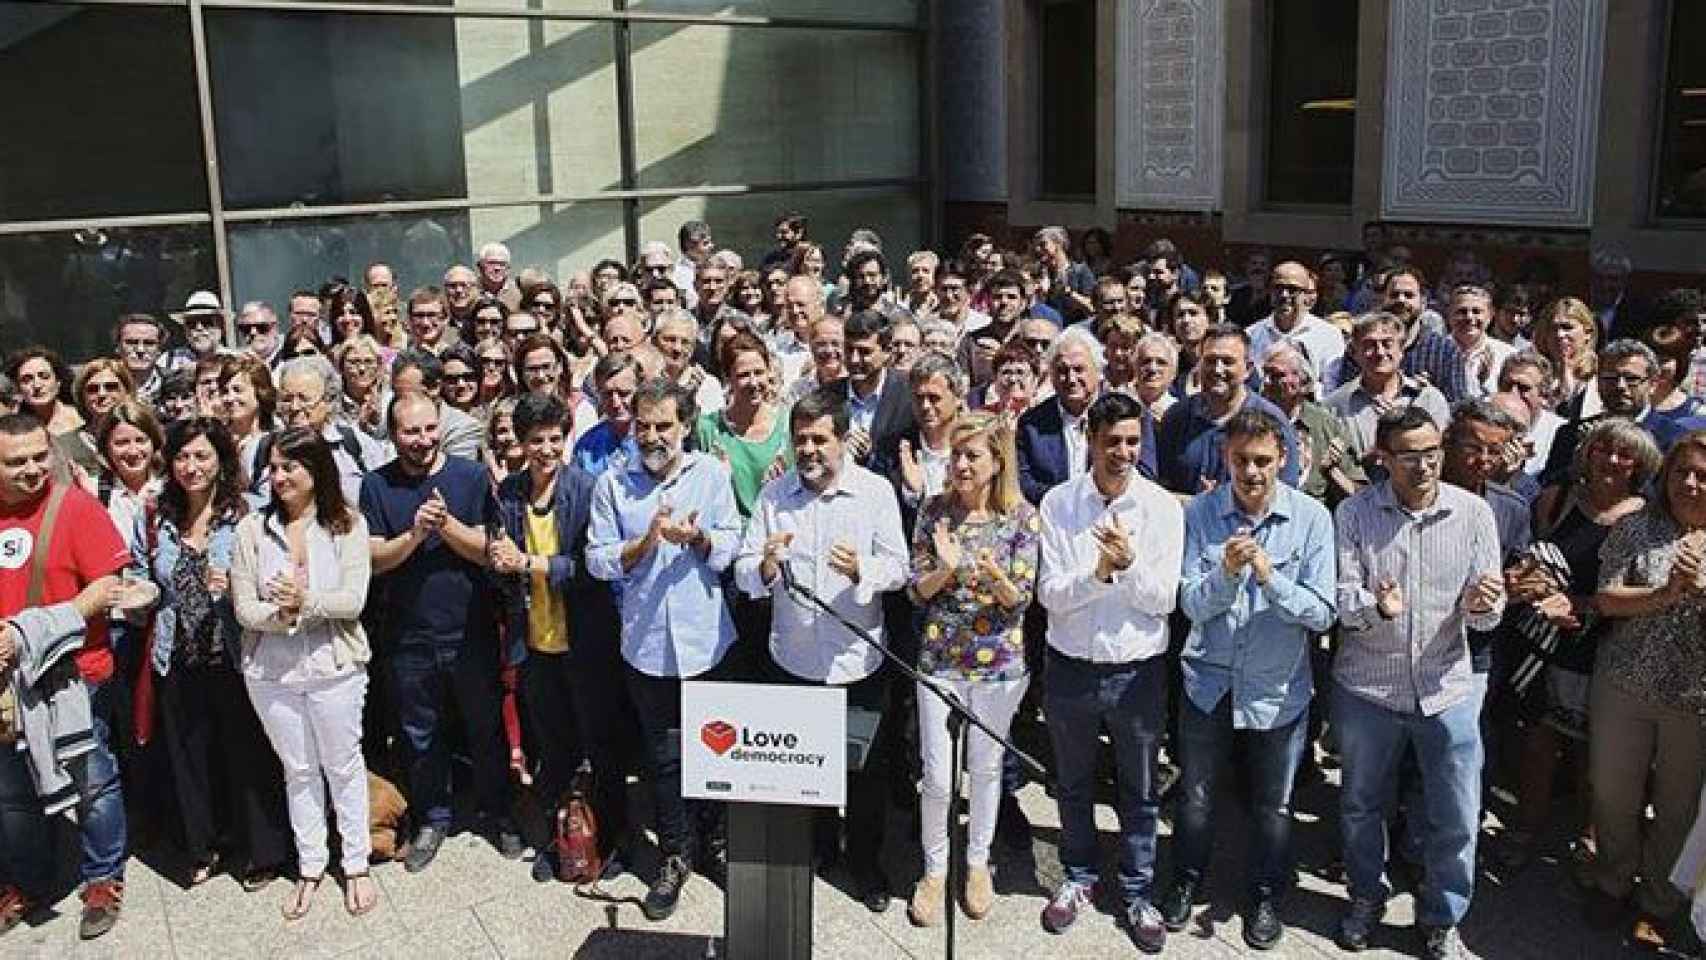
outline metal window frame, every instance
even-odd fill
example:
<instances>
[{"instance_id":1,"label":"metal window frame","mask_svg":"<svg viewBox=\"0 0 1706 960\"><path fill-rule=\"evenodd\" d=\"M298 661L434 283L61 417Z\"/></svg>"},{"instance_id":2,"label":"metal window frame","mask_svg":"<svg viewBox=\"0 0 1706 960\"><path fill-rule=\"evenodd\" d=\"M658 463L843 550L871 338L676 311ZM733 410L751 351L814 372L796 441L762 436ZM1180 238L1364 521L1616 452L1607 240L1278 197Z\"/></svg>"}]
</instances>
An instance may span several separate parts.
<instances>
[{"instance_id":1,"label":"metal window frame","mask_svg":"<svg viewBox=\"0 0 1706 960\"><path fill-rule=\"evenodd\" d=\"M285 220L306 220L379 214L462 211L500 207L619 203L623 206L624 247L630 261L638 254L640 203L651 200L880 189L915 190L928 245L939 241L943 223L940 151L937 144L939 71L939 15L932 0L920 0L915 21L855 21L834 18L656 12L628 10L629 0L613 0L610 11L542 10L476 2L447 6L325 0L53 0L65 6L182 9L188 16L209 196L208 210L0 222L0 236L77 230L209 225L213 239L218 282L222 299L231 304L233 293L229 247L230 225ZM317 14L410 16L612 23L614 28L621 188L593 193L555 193L288 207L227 209L223 200L204 14L209 10ZM631 29L634 24L675 24L719 27L881 32L919 36L919 84L925 96L919 113L919 169L911 176L773 183L734 183L643 188L638 187L636 121L634 114Z\"/></svg>"}]
</instances>

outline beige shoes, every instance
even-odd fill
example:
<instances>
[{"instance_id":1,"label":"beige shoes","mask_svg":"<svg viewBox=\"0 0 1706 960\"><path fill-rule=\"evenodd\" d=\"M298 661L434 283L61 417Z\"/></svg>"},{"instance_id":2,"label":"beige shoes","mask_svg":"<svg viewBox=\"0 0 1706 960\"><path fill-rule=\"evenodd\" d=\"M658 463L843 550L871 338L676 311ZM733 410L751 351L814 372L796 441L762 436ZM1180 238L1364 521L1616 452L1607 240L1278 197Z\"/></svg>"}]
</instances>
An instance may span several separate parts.
<instances>
[{"instance_id":1,"label":"beige shoes","mask_svg":"<svg viewBox=\"0 0 1706 960\"><path fill-rule=\"evenodd\" d=\"M946 881L945 876L926 874L916 885L908 909L908 917L915 926L924 927L931 927L940 922L944 901Z\"/></svg>"},{"instance_id":2,"label":"beige shoes","mask_svg":"<svg viewBox=\"0 0 1706 960\"><path fill-rule=\"evenodd\" d=\"M967 916L974 920L980 920L988 915L993 906L995 895L991 873L987 866L968 866L964 895L964 906Z\"/></svg>"}]
</instances>

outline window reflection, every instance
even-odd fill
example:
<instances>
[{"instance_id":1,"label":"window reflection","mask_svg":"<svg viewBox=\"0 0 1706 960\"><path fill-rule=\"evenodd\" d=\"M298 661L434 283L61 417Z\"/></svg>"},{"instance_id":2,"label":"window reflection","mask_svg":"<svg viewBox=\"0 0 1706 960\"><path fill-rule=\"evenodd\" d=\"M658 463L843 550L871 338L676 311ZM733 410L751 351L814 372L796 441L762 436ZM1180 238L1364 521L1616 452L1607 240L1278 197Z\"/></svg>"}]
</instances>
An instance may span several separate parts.
<instances>
[{"instance_id":1,"label":"window reflection","mask_svg":"<svg viewBox=\"0 0 1706 960\"><path fill-rule=\"evenodd\" d=\"M1267 201L1277 203L1348 205L1351 199L1355 138L1358 13L1358 0L1289 0L1284 4L1271 4L1270 95L1267 123Z\"/></svg>"},{"instance_id":2,"label":"window reflection","mask_svg":"<svg viewBox=\"0 0 1706 960\"><path fill-rule=\"evenodd\" d=\"M1697 53L1706 41L1706 3L1677 1L1673 5L1670 40L1669 72L1666 81L1657 208L1659 216L1697 218L1706 217L1706 60Z\"/></svg>"}]
</instances>

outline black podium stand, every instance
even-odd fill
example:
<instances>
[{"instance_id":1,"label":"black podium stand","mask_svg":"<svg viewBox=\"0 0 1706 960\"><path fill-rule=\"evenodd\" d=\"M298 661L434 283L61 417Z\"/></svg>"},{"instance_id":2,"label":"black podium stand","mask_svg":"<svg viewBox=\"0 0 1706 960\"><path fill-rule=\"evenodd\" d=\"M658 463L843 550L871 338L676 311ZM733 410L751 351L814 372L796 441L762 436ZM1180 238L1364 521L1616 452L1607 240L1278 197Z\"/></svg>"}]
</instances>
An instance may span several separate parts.
<instances>
[{"instance_id":1,"label":"black podium stand","mask_svg":"<svg viewBox=\"0 0 1706 960\"><path fill-rule=\"evenodd\" d=\"M727 956L733 960L808 960L812 954L813 876L811 866L814 820L819 808L784 804L732 803L728 805L728 875L725 896L725 940Z\"/></svg>"}]
</instances>

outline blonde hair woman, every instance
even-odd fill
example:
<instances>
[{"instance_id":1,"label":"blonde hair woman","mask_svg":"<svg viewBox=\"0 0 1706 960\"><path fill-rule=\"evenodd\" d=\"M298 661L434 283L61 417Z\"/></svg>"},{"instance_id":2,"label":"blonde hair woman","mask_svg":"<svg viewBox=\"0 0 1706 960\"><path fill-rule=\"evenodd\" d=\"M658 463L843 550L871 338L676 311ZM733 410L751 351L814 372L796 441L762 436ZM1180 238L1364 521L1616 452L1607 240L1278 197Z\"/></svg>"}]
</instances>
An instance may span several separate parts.
<instances>
[{"instance_id":1,"label":"blonde hair woman","mask_svg":"<svg viewBox=\"0 0 1706 960\"><path fill-rule=\"evenodd\" d=\"M1568 419L1578 410L1594 380L1597 367L1597 322L1592 310L1581 300L1565 297L1553 302L1541 315L1533 327L1534 347L1551 362L1558 374L1555 393L1555 407Z\"/></svg>"},{"instance_id":2,"label":"blonde hair woman","mask_svg":"<svg viewBox=\"0 0 1706 960\"><path fill-rule=\"evenodd\" d=\"M1036 511L1020 494L1012 431L998 414L976 413L962 417L950 432L948 468L944 492L928 500L920 511L913 538L914 571L907 591L920 608L922 628L919 669L954 695L993 730L1005 735L1029 682L1022 631L1024 613L1032 600L1040 550L1040 524ZM922 689L917 694L923 767L922 814L925 873L913 895L908 913L915 924L928 927L940 919L946 888L949 847L946 820L949 798L951 745L945 706L933 692ZM988 864L1000 795L1002 747L975 729L969 736L966 754L971 802L964 906L968 916L981 920L993 906L994 892Z\"/></svg>"}]
</instances>

